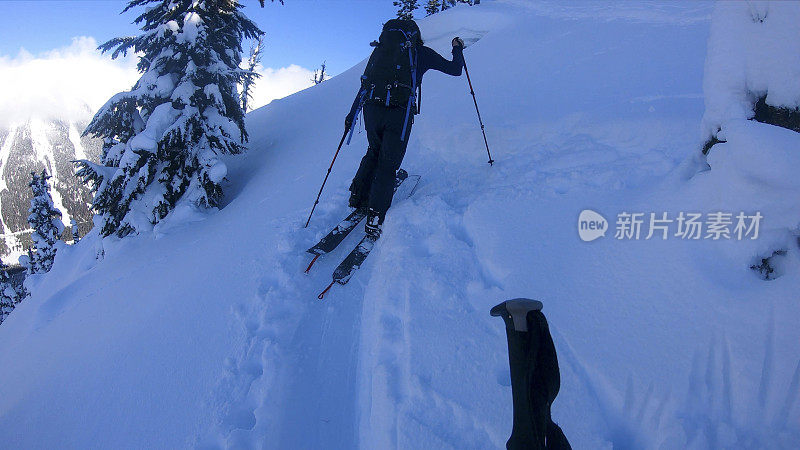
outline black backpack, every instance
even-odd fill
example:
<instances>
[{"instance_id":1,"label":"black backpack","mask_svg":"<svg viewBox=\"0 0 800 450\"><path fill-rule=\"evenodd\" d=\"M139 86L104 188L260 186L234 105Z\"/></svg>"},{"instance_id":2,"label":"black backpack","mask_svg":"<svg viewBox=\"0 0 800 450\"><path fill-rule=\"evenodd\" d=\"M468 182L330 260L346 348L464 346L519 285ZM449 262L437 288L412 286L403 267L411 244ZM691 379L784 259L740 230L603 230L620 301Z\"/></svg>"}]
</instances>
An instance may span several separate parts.
<instances>
[{"instance_id":1,"label":"black backpack","mask_svg":"<svg viewBox=\"0 0 800 450\"><path fill-rule=\"evenodd\" d=\"M415 106L417 83L416 77L417 45L420 40L420 31L414 20L393 19L385 23L378 42L371 43L375 48L370 57L362 78L362 91L364 95L364 100L371 103L378 103L388 107L406 107L410 114L411 106Z\"/></svg>"}]
</instances>

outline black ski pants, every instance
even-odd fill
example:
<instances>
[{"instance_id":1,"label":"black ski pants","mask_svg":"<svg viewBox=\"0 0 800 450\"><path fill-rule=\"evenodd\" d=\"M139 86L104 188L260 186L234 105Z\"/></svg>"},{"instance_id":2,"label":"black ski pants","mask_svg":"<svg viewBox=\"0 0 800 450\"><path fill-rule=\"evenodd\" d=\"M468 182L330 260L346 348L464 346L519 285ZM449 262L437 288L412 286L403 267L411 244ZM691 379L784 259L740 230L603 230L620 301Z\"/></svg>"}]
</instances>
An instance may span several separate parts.
<instances>
[{"instance_id":1,"label":"black ski pants","mask_svg":"<svg viewBox=\"0 0 800 450\"><path fill-rule=\"evenodd\" d=\"M379 213L382 219L391 204L396 173L400 167L404 157L413 121L413 114L409 117L405 135L401 136L406 114L406 108L394 107L386 107L380 104L368 103L364 105L364 124L369 145L351 185L350 189L354 196Z\"/></svg>"}]
</instances>

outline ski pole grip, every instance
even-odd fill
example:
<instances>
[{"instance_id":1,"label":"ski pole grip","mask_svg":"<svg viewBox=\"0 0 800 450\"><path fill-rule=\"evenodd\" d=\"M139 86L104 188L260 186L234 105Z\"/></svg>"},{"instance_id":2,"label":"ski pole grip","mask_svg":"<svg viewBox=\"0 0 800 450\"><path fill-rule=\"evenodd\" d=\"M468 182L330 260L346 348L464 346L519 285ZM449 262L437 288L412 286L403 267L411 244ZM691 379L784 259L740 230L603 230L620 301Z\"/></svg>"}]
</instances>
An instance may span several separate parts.
<instances>
[{"instance_id":1,"label":"ski pole grip","mask_svg":"<svg viewBox=\"0 0 800 450\"><path fill-rule=\"evenodd\" d=\"M529 311L542 311L543 305L540 301L523 298L516 298L502 303L493 307L490 311L491 316L499 316L503 318L509 328L521 332L528 332L527 321L527 315Z\"/></svg>"},{"instance_id":2,"label":"ski pole grip","mask_svg":"<svg viewBox=\"0 0 800 450\"><path fill-rule=\"evenodd\" d=\"M555 349L546 319L542 313L542 302L524 298L515 298L494 306L489 313L493 316L502 317L506 325L513 412L511 434L506 444L507 450L552 449L566 450L572 448L560 427L552 421L551 406L560 388L560 373Z\"/></svg>"}]
</instances>

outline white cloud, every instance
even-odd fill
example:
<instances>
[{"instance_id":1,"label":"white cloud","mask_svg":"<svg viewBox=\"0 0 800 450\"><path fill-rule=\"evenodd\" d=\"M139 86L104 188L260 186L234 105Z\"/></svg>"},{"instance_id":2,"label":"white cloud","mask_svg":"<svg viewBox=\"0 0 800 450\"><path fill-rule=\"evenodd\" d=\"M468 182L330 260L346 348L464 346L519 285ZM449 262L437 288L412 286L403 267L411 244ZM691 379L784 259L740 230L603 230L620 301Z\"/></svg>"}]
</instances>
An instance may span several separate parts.
<instances>
[{"instance_id":1,"label":"white cloud","mask_svg":"<svg viewBox=\"0 0 800 450\"><path fill-rule=\"evenodd\" d=\"M263 106L275 99L282 98L309 87L313 85L313 71L294 64L290 66L276 69L272 68L261 68L256 71L262 75L255 83L253 91L253 99L252 101L253 109Z\"/></svg>"},{"instance_id":2,"label":"white cloud","mask_svg":"<svg viewBox=\"0 0 800 450\"><path fill-rule=\"evenodd\" d=\"M88 105L92 113L105 103L113 94L130 88L138 77L135 67L135 58L130 57L113 60L96 50L97 44L94 38L88 37L74 37L70 46L34 55L22 49L16 57L0 56L0 125L23 121L30 117L56 117L70 119L87 119L87 112L84 105Z\"/></svg>"},{"instance_id":3,"label":"white cloud","mask_svg":"<svg viewBox=\"0 0 800 450\"><path fill-rule=\"evenodd\" d=\"M53 117L75 120L86 120L114 94L131 88L140 76L135 68L137 58L133 56L111 60L108 54L104 55L97 50L97 43L93 37L75 37L69 46L34 55L22 49L16 57L0 56L0 127L24 121L31 117L49 118ZM313 71L293 64L282 68L259 68L258 72L263 76L255 82L252 105L256 108L267 104L273 100L284 97L313 85Z\"/></svg>"}]
</instances>

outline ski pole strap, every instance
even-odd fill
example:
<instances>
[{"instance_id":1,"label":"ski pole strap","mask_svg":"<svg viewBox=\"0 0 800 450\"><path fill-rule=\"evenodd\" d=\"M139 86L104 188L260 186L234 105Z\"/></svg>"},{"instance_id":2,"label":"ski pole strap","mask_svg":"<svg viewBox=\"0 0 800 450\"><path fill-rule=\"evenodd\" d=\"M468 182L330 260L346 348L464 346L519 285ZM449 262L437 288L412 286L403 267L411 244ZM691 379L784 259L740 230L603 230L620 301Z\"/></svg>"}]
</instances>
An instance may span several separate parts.
<instances>
[{"instance_id":1,"label":"ski pole strap","mask_svg":"<svg viewBox=\"0 0 800 450\"><path fill-rule=\"evenodd\" d=\"M417 114L421 114L422 93L422 92L421 84L417 86L418 93L417 98L417 103L416 112Z\"/></svg>"},{"instance_id":2,"label":"ski pole strap","mask_svg":"<svg viewBox=\"0 0 800 450\"><path fill-rule=\"evenodd\" d=\"M347 140L346 144L349 146L357 123L358 117L357 113L356 115L350 129ZM357 108L357 112L358 114L358 110Z\"/></svg>"},{"instance_id":3,"label":"ski pole strap","mask_svg":"<svg viewBox=\"0 0 800 450\"><path fill-rule=\"evenodd\" d=\"M355 111L353 122L351 126L347 140L347 145L350 145L351 140L358 121L358 117L361 110L365 101L366 89L363 89L359 94L359 98L358 105Z\"/></svg>"}]
</instances>

